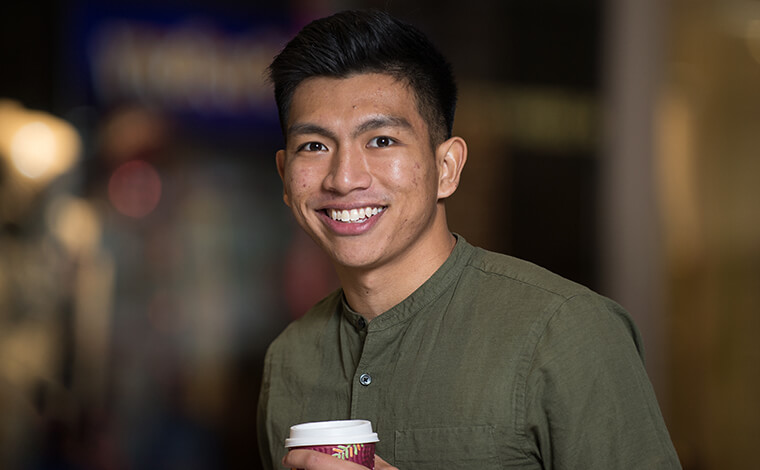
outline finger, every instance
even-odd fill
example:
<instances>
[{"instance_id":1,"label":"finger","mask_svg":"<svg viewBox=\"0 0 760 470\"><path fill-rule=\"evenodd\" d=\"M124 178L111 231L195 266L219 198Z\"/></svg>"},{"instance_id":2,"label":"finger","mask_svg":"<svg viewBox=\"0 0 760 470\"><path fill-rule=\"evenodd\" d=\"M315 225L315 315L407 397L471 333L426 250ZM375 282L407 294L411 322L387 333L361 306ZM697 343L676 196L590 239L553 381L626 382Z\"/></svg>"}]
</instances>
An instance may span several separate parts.
<instances>
[{"instance_id":1,"label":"finger","mask_svg":"<svg viewBox=\"0 0 760 470\"><path fill-rule=\"evenodd\" d=\"M398 470L397 468L389 464L376 454L375 457L375 470Z\"/></svg>"},{"instance_id":2,"label":"finger","mask_svg":"<svg viewBox=\"0 0 760 470\"><path fill-rule=\"evenodd\" d=\"M288 452L282 462L287 467L308 470L367 470L367 467L349 461L345 461L320 452L304 449L295 449Z\"/></svg>"}]
</instances>

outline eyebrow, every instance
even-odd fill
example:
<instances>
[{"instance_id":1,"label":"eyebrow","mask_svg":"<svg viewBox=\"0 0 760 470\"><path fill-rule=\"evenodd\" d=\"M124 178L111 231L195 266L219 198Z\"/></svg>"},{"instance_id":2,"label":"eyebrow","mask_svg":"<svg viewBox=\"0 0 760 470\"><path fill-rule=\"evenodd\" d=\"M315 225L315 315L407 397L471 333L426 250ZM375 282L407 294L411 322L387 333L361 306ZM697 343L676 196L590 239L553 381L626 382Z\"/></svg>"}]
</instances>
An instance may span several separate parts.
<instances>
[{"instance_id":1,"label":"eyebrow","mask_svg":"<svg viewBox=\"0 0 760 470\"><path fill-rule=\"evenodd\" d=\"M387 127L394 127L408 129L413 129L411 124L406 118L390 115L379 115L369 119L357 126L352 133L352 137L356 137L366 132L377 129ZM294 136L308 134L315 134L324 136L333 140L338 140L337 136L334 132L319 125L306 122L308 123L296 123L289 127L287 133L288 136Z\"/></svg>"},{"instance_id":2,"label":"eyebrow","mask_svg":"<svg viewBox=\"0 0 760 470\"><path fill-rule=\"evenodd\" d=\"M306 134L315 134L322 135L331 139L337 140L337 136L331 131L321 126L311 123L296 123L288 128L287 133L288 136L294 136Z\"/></svg>"},{"instance_id":3,"label":"eyebrow","mask_svg":"<svg viewBox=\"0 0 760 470\"><path fill-rule=\"evenodd\" d=\"M353 132L352 137L356 137L365 132L386 127L395 127L407 129L411 129L412 126L408 120L402 117L390 115L382 115L371 118L359 125Z\"/></svg>"}]
</instances>

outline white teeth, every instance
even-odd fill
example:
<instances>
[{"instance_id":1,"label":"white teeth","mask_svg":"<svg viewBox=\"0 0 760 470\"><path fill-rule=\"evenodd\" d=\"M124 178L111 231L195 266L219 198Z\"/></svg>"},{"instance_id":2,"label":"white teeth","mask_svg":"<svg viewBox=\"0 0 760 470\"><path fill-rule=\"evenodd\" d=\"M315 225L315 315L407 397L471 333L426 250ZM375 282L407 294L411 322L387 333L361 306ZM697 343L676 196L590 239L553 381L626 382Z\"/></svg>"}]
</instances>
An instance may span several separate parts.
<instances>
[{"instance_id":1,"label":"white teeth","mask_svg":"<svg viewBox=\"0 0 760 470\"><path fill-rule=\"evenodd\" d=\"M385 209L381 207L367 207L363 208L346 210L341 210L343 211L333 209L329 210L329 214L332 219L338 221L351 223L362 222L371 217L383 211Z\"/></svg>"}]
</instances>

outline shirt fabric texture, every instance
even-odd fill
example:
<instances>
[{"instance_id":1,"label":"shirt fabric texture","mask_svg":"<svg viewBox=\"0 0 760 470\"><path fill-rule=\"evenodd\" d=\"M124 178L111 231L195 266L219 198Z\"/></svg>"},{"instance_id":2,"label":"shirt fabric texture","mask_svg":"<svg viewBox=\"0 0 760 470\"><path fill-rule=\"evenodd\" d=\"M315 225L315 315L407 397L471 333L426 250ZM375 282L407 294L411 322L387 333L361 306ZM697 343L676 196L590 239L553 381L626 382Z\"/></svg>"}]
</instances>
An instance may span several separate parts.
<instances>
[{"instance_id":1,"label":"shirt fabric texture","mask_svg":"<svg viewBox=\"0 0 760 470\"><path fill-rule=\"evenodd\" d=\"M401 470L456 469L666 469L681 468L644 367L641 339L629 315L613 301L525 261L476 248L457 235L457 244L447 261L412 295L368 323L348 306L341 290L332 293L291 325L271 344L266 356L258 414L258 436L265 468L281 468L289 426L304 422L343 419L368 419L378 434L377 454Z\"/></svg>"}]
</instances>

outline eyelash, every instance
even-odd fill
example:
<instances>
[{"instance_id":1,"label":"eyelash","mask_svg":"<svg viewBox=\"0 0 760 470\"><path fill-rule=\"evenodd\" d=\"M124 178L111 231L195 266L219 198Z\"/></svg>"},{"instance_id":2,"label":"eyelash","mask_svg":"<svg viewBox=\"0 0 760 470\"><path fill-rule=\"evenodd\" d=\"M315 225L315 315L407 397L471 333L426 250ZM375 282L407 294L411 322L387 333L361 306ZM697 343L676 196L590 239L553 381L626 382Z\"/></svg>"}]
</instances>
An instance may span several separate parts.
<instances>
[{"instance_id":1,"label":"eyelash","mask_svg":"<svg viewBox=\"0 0 760 470\"><path fill-rule=\"evenodd\" d=\"M392 146L398 143L396 139L388 136L378 136L371 139L370 140L367 145L368 148L383 148ZM314 141L310 141L300 145L297 149L298 152L304 151L311 152L318 152L327 150L327 147L323 144L319 142ZM384 145L380 145L376 142L381 139L387 140L387 143ZM311 146L318 146L318 149L310 149Z\"/></svg>"},{"instance_id":2,"label":"eyelash","mask_svg":"<svg viewBox=\"0 0 760 470\"><path fill-rule=\"evenodd\" d=\"M297 149L298 152L303 151L313 152L317 152L326 150L326 146L323 144L319 142L315 142L311 141L313 142L307 142L299 146ZM321 147L317 150L311 149L308 148L311 146L317 146Z\"/></svg>"},{"instance_id":3,"label":"eyelash","mask_svg":"<svg viewBox=\"0 0 760 470\"><path fill-rule=\"evenodd\" d=\"M387 136L379 136L370 140L370 141L367 146L369 147L376 148L382 148L391 146L397 143L397 142L394 138ZM388 141L387 145L381 145L383 146L375 145L371 145L373 141L374 142L378 141L380 139L384 139Z\"/></svg>"}]
</instances>

